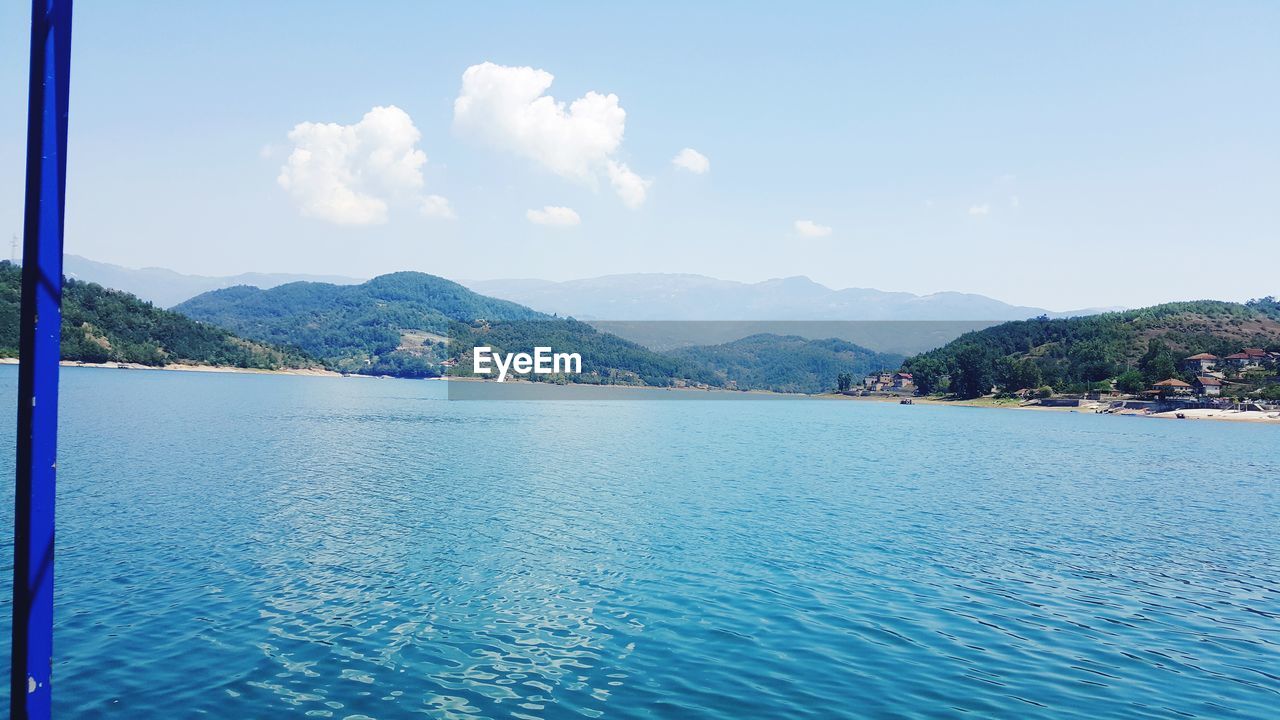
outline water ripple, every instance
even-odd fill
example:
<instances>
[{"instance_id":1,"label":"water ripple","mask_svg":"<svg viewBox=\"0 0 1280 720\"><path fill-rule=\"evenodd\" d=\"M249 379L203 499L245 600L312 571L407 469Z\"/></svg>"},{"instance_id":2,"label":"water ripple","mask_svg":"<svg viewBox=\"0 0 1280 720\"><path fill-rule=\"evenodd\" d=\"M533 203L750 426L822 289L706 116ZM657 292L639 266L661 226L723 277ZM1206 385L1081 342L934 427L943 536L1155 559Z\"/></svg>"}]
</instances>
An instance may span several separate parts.
<instances>
[{"instance_id":1,"label":"water ripple","mask_svg":"<svg viewBox=\"0 0 1280 720\"><path fill-rule=\"evenodd\" d=\"M846 717L1265 718L1280 701L1280 458L1273 428L1128 421L1106 417L823 402L659 403L444 402L439 383L72 370L64 374L55 707L64 716L186 717L837 718ZM0 389L13 396L13 372L0 369Z\"/></svg>"}]
</instances>

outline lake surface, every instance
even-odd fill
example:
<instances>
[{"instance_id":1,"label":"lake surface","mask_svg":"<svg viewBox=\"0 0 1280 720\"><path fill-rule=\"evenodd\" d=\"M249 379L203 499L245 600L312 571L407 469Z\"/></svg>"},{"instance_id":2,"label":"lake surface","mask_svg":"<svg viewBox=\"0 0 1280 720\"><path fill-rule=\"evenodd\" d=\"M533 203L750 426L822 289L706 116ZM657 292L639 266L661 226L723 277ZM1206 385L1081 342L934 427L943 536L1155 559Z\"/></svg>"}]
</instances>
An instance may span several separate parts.
<instances>
[{"instance_id":1,"label":"lake surface","mask_svg":"<svg viewBox=\"0 0 1280 720\"><path fill-rule=\"evenodd\" d=\"M833 401L713 402L448 402L440 382L68 369L63 374L59 493L54 698L59 717L172 717L819 718L872 717L1276 717L1280 686L1280 428L1237 424ZM13 408L17 369L0 367L0 401ZM3 442L12 448L13 412L0 413ZM2 512L11 523L12 488L5 482ZM4 587L3 634L8 636L9 588Z\"/></svg>"}]
</instances>

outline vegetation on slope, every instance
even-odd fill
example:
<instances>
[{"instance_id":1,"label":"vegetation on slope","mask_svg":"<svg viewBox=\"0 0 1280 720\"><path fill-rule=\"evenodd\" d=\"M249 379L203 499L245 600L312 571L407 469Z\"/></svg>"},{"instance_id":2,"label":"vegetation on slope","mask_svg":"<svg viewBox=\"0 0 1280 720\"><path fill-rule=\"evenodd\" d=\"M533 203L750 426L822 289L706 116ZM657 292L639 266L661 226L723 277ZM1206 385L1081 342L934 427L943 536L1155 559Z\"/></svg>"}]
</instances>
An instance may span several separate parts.
<instances>
[{"instance_id":1,"label":"vegetation on slope","mask_svg":"<svg viewBox=\"0 0 1280 720\"><path fill-rule=\"evenodd\" d=\"M472 348L484 345L499 353L532 352L537 345L582 355L582 373L571 378L574 382L667 386L681 382L748 389L813 392L830 389L840 372L859 372L897 366L902 356L882 355L839 340L812 341L763 335L713 347L685 348L675 353L658 353L576 320L552 317L509 302L485 297L448 280L422 273L404 272L379 277L360 285L343 286L303 282L262 290L246 286L208 292L179 305L174 309L254 339L297 347L321 359L331 368L347 372L408 377L471 374ZM532 376L540 380L563 382L567 377Z\"/></svg>"},{"instance_id":2,"label":"vegetation on slope","mask_svg":"<svg viewBox=\"0 0 1280 720\"><path fill-rule=\"evenodd\" d=\"M159 366L175 363L188 363L260 369L315 367L318 363L301 352L281 349L242 339L224 329L197 322L177 313L158 308L127 293L104 288L97 284L68 279L63 286L61 349L63 359L87 362L123 362ZM0 263L0 354L15 358L18 354L21 268L6 261Z\"/></svg>"},{"instance_id":3,"label":"vegetation on slope","mask_svg":"<svg viewBox=\"0 0 1280 720\"><path fill-rule=\"evenodd\" d=\"M470 350L486 344L498 352L531 352L535 346L549 346L558 351L580 353L584 372L574 381L666 385L688 376L679 362L573 320L554 318L513 303L480 295L446 279L412 271L380 276L360 285L343 286L305 282L289 284L266 290L243 286L206 293L177 306L177 310L256 339L296 346L323 359L329 366L345 372L406 377L436 377L453 365L450 374L463 375L470 373Z\"/></svg>"},{"instance_id":4,"label":"vegetation on slope","mask_svg":"<svg viewBox=\"0 0 1280 720\"><path fill-rule=\"evenodd\" d=\"M409 377L439 376L439 363L450 356L445 340L459 323L543 318L547 317L511 302L484 297L443 278L415 272L400 272L378 277L357 286L310 282L296 282L265 290L245 285L202 294L176 306L174 310L253 339L298 347L321 359L332 368L346 372ZM415 340L414 330L437 336L434 341Z\"/></svg>"},{"instance_id":5,"label":"vegetation on slope","mask_svg":"<svg viewBox=\"0 0 1280 720\"><path fill-rule=\"evenodd\" d=\"M588 324L571 319L548 319L544 320L524 320L456 326L451 341L451 353L459 362L450 375L471 375L471 350L478 346L489 346L502 353L532 353L536 346L549 347L558 352L573 352L582 355L582 372L571 377L573 382L593 384L640 384L654 386L669 386L680 381L717 385L716 377L704 368L649 349L611 334L599 331ZM532 377L530 378L558 382L569 381L568 377Z\"/></svg>"},{"instance_id":6,"label":"vegetation on slope","mask_svg":"<svg viewBox=\"0 0 1280 720\"><path fill-rule=\"evenodd\" d=\"M918 355L903 363L923 394L948 391L967 398L988 394L993 386L1006 391L1047 386L1058 392L1078 392L1105 387L1134 393L1165 377L1182 378L1178 361L1192 354L1207 352L1223 357L1248 346L1280 350L1280 307L1272 297L1243 304L1213 301L1171 303L1148 308L1084 317L1009 322L962 336L941 348Z\"/></svg>"},{"instance_id":7,"label":"vegetation on slope","mask_svg":"<svg viewBox=\"0 0 1280 720\"><path fill-rule=\"evenodd\" d=\"M904 358L900 355L875 352L852 343L837 339L810 340L797 336L782 336L771 334L758 334L720 345L687 347L671 351L671 355L685 361L691 366L700 366L710 373L716 384L736 387L740 389L764 389L782 392L816 393L832 390L841 374L857 376L898 366Z\"/></svg>"}]
</instances>

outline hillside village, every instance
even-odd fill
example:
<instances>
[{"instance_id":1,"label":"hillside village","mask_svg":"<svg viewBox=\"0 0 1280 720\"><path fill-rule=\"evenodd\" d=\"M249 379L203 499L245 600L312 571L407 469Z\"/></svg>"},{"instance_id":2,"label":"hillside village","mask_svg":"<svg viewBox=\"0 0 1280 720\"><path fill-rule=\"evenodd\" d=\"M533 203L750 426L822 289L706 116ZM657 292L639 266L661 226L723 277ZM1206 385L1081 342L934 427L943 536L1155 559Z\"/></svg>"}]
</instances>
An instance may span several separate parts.
<instances>
[{"instance_id":1,"label":"hillside village","mask_svg":"<svg viewBox=\"0 0 1280 720\"><path fill-rule=\"evenodd\" d=\"M1145 396L1168 400L1176 400L1196 397L1204 399L1227 397L1244 398L1251 394L1250 390L1268 381L1275 382L1280 371L1280 352L1270 351L1260 348L1246 348L1221 358L1210 353L1200 353L1186 357L1178 365L1185 378L1171 377L1154 383L1150 389L1140 393ZM1259 400L1280 400L1260 395Z\"/></svg>"},{"instance_id":2,"label":"hillside village","mask_svg":"<svg viewBox=\"0 0 1280 720\"><path fill-rule=\"evenodd\" d=\"M1117 387L1117 382L1107 382L1084 393L1056 393L1047 387L1002 391L994 384L986 395L1020 400L1025 405L1040 405L1050 407L1105 407L1112 410L1131 410L1159 412L1198 408L1213 409L1231 408L1270 411L1280 411L1280 351L1249 347L1222 357L1209 353L1199 353L1185 357L1177 363L1178 374L1155 381L1145 388ZM859 386L840 389L842 394L852 396L875 396L905 398L922 394L910 372L875 372L865 376Z\"/></svg>"}]
</instances>

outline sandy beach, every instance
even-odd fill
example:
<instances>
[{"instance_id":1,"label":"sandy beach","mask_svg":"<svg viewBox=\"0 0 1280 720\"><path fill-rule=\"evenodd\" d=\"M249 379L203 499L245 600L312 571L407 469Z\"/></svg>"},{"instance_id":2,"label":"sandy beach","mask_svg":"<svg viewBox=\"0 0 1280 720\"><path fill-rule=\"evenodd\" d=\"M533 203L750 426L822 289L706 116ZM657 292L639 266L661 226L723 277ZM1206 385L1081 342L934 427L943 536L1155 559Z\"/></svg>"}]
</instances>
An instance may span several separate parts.
<instances>
[{"instance_id":1,"label":"sandy beach","mask_svg":"<svg viewBox=\"0 0 1280 720\"><path fill-rule=\"evenodd\" d=\"M1280 425L1280 412L1246 411L1213 408L1209 409L1191 409L1152 413L1141 410L1121 410L1108 414L1117 415L1165 419L1203 420L1273 424ZM971 400L952 400L936 398L912 397L913 404L958 407L968 407L1049 412L1061 412L1093 414L1108 407L1109 403L1095 402L1076 407L1051 407L1034 404L1025 404L1021 401L1010 399L979 398ZM895 403L901 402L897 396L849 396L837 394L831 394L823 397L848 400ZM1178 418L1180 412L1184 417Z\"/></svg>"},{"instance_id":2,"label":"sandy beach","mask_svg":"<svg viewBox=\"0 0 1280 720\"><path fill-rule=\"evenodd\" d=\"M1145 415L1145 417L1168 419L1207 420L1280 424L1280 412L1246 411L1238 411L1223 409L1187 409L1187 410L1156 413ZM1184 418L1178 418L1177 414L1182 414ZM1135 412L1129 414L1142 414Z\"/></svg>"}]
</instances>

